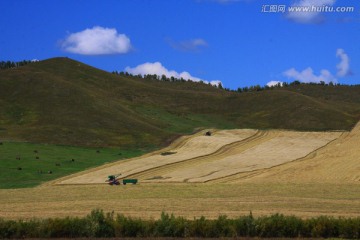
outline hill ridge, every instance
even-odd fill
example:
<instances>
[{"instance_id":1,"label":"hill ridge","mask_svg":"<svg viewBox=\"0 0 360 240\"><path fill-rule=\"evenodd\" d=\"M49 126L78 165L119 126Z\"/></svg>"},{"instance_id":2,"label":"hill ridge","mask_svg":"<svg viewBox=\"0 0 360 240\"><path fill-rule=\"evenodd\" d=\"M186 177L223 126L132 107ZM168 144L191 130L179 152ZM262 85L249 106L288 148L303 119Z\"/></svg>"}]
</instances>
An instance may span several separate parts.
<instances>
[{"instance_id":1,"label":"hill ridge","mask_svg":"<svg viewBox=\"0 0 360 240\"><path fill-rule=\"evenodd\" d=\"M334 88L319 86L291 86L277 90L245 93L230 92L200 83L190 82L166 82L139 78L132 76L119 76L68 58L59 57L32 63L13 69L0 70L0 140L23 141L69 145L90 146L114 146L122 148L130 147L151 149L166 145L177 136L190 133L199 128L216 128L220 129L241 128L264 129L286 129L306 131L350 130L360 118L360 86Z\"/></svg>"}]
</instances>

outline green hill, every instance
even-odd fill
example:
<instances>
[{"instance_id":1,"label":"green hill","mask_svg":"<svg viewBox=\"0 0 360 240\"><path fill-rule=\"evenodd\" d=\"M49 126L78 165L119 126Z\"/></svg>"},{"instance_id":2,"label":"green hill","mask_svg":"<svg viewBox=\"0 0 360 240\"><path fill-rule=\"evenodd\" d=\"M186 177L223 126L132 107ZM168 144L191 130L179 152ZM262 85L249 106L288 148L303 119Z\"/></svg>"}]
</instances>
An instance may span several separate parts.
<instances>
[{"instance_id":1,"label":"green hill","mask_svg":"<svg viewBox=\"0 0 360 240\"><path fill-rule=\"evenodd\" d=\"M83 146L105 146L149 148L165 145L175 137L185 133L190 133L198 128L212 127L217 128L257 128L264 129L273 128L320 131L325 130L350 130L360 118L360 87L339 86L299 85L276 90L245 93L230 92L204 84L189 82L168 82L115 75L67 58L55 58L16 68L0 70L0 140L22 141Z\"/></svg>"}]
</instances>

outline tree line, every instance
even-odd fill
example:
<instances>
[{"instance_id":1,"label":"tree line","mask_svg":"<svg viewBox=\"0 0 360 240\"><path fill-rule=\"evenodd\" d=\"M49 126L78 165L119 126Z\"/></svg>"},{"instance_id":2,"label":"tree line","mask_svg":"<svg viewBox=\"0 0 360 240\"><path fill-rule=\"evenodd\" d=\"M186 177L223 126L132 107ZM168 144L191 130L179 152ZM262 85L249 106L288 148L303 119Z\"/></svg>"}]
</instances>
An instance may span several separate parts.
<instances>
[{"instance_id":1,"label":"tree line","mask_svg":"<svg viewBox=\"0 0 360 240\"><path fill-rule=\"evenodd\" d=\"M191 220L181 217L177 217L162 212L160 219L154 220L155 219L146 220L128 217L120 214L109 213L105 214L102 210L94 210L87 216L82 218L72 217L49 219L32 219L27 221L21 220L6 220L0 219L0 239L47 238L118 238L126 237L151 238L177 237L178 238L191 238L195 237L200 238L230 238L245 237L268 238L335 238L360 239L360 217L350 218L338 218L323 216L312 218L303 219L293 216L285 216L281 214L276 214L269 216L254 217L251 213L248 215L230 219L224 215L220 216L216 219L206 219L205 217L195 218Z\"/></svg>"},{"instance_id":2,"label":"tree line","mask_svg":"<svg viewBox=\"0 0 360 240\"><path fill-rule=\"evenodd\" d=\"M264 85L266 86L256 85L243 87L239 87L235 90L232 90L228 88L224 88L220 82L218 85L212 85L208 82L207 85L209 85L220 89L224 89L225 91L242 93L251 92L256 92L268 90L272 90L277 89L286 88L290 86L303 85L313 85L330 86L334 87L335 86L341 86L339 85L341 84L332 82L326 83L323 81L318 82L320 83L312 83L314 82L306 83L301 82L298 80L289 83L285 82L279 82L279 83L272 86ZM134 75L130 73L122 71L113 71L112 74L129 77L143 79L163 81L170 82L178 82L176 81L185 82L189 81L193 82L195 82L190 79L187 79L171 77L167 77L166 75L148 74L142 75L140 74ZM205 84L206 84L204 81L200 81L196 83Z\"/></svg>"},{"instance_id":3,"label":"tree line","mask_svg":"<svg viewBox=\"0 0 360 240\"><path fill-rule=\"evenodd\" d=\"M170 77L165 76L167 75L148 74L142 75L140 74L134 75L130 73L122 71L114 71L111 73L116 75L123 76L124 76L142 79L153 80L163 81L168 82L188 82L186 81L194 82L196 82L190 79L179 78L176 78L172 76ZM200 81L195 83L205 84L222 89L223 88L220 82L218 85L213 85L209 83L205 83L204 81Z\"/></svg>"},{"instance_id":4,"label":"tree line","mask_svg":"<svg viewBox=\"0 0 360 240\"><path fill-rule=\"evenodd\" d=\"M235 91L240 93L245 92L256 92L260 91L277 89L286 88L290 86L303 85L311 85L330 86L340 86L340 84L334 83L332 82L326 83L323 81L318 82L320 83L309 82L311 83L304 83L297 80L294 81L289 83L285 82L282 82L272 86L265 85L265 86L256 85L248 87L240 87L236 89L238 90L231 90L226 88L225 90L231 91Z\"/></svg>"},{"instance_id":5,"label":"tree line","mask_svg":"<svg viewBox=\"0 0 360 240\"><path fill-rule=\"evenodd\" d=\"M27 65L28 64L34 62L30 60L24 60L22 61L15 62L13 61L0 61L0 69L6 69L15 68Z\"/></svg>"}]
</instances>

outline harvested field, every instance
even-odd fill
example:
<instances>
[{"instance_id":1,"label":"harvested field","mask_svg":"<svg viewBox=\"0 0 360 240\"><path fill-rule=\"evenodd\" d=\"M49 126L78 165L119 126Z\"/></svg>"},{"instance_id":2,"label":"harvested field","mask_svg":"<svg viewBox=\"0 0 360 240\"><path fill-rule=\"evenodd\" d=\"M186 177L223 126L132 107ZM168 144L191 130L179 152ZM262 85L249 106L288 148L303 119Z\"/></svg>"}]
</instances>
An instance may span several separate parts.
<instances>
[{"instance_id":1,"label":"harvested field","mask_svg":"<svg viewBox=\"0 0 360 240\"><path fill-rule=\"evenodd\" d=\"M269 168L302 158L336 138L341 134L337 133L307 133L270 131L265 133L262 137L240 145L240 143L222 154L215 154L204 157L199 161L197 161L192 165L183 164L182 168L176 168L177 163L171 172L165 167L159 172L153 175L161 175L165 181L182 182L206 182L244 172L251 172L260 169L265 169Z\"/></svg>"},{"instance_id":2,"label":"harvested field","mask_svg":"<svg viewBox=\"0 0 360 240\"><path fill-rule=\"evenodd\" d=\"M82 173L57 181L56 184L79 184L104 183L106 176L121 173L123 177L139 179L141 183L160 182L172 182L176 183L185 182L207 182L221 179L243 173L266 169L303 158L341 136L344 132L304 132L282 131L273 130L269 131L241 130L225 130L221 131L216 131L210 136L204 136L204 131L193 136L180 139L167 148L139 158L131 159L108 165Z\"/></svg>"},{"instance_id":3,"label":"harvested field","mask_svg":"<svg viewBox=\"0 0 360 240\"><path fill-rule=\"evenodd\" d=\"M162 211L191 219L198 217L216 218L220 215L225 214L230 217L235 217L243 215L248 215L250 211L256 216L280 213L299 216L304 218L323 215L351 217L359 216L360 208L360 189L359 184L325 184L313 183L309 184L281 183L270 184L262 181L261 183L226 184L180 183L146 184L119 186L113 187L106 185L80 185L46 186L28 189L0 190L0 218L13 219L20 219L75 216L86 216L92 209L100 208L107 212L121 213L127 216L138 217L146 219L160 217Z\"/></svg>"},{"instance_id":4,"label":"harvested field","mask_svg":"<svg viewBox=\"0 0 360 240\"><path fill-rule=\"evenodd\" d=\"M180 162L206 155L210 155L228 145L254 137L258 131L254 130L246 129L244 130L231 130L217 131L211 137L207 136L204 136L205 131L200 132L192 136L184 137L176 141L169 147L141 157L127 160L120 162L99 167L74 177L63 180L57 181L58 184L75 184L104 183L105 178L109 175L121 173L124 178L138 173L143 172L173 163ZM174 153L172 154L161 154L163 153Z\"/></svg>"},{"instance_id":5,"label":"harvested field","mask_svg":"<svg viewBox=\"0 0 360 240\"><path fill-rule=\"evenodd\" d=\"M122 163L115 163L45 185L31 189L0 190L0 218L17 219L76 216L85 216L93 209L100 208L108 212L112 211L134 217L149 218L159 218L162 211L189 218L204 216L208 218L216 218L222 214L232 217L249 214L250 210L256 216L279 213L307 218L322 215L352 217L359 217L360 207L360 183L359 178L360 160L360 123L349 133L344 132L318 133L282 131L263 131L245 130L217 131L210 137L203 136L203 132L194 136L181 138L168 148L139 158L123 161L129 169L133 169L132 173L123 172ZM113 173L112 166L126 175L140 178L139 184L113 187L102 184L85 185L83 178L96 177L95 183L103 183L108 173ZM221 169L210 182L207 177L198 178L203 174L216 168L216 162ZM178 182L171 183L169 179L161 179L144 180L156 175L173 178L178 177ZM247 158L242 156L252 157L252 161L264 167L259 169L246 165ZM187 177L191 182L196 180L208 183L183 183ZM174 154L162 156L161 152L177 152ZM145 168L134 163L141 160ZM269 161L261 155L266 155L274 160ZM194 146L190 152L185 151L193 145ZM209 140L212 147L207 149ZM203 152L194 150L201 148ZM252 154L257 153L258 159ZM176 161L172 162L175 156Z\"/></svg>"},{"instance_id":6,"label":"harvested field","mask_svg":"<svg viewBox=\"0 0 360 240\"><path fill-rule=\"evenodd\" d=\"M252 182L262 182L266 180L268 182L296 182L313 183L317 182L338 183L350 182L351 183L360 183L360 123L358 123L350 133L343 133L337 140L332 142L325 147L320 149L303 159L283 165L274 168L256 171L249 173L241 173L222 179L216 182L224 182L237 183L249 181Z\"/></svg>"}]
</instances>

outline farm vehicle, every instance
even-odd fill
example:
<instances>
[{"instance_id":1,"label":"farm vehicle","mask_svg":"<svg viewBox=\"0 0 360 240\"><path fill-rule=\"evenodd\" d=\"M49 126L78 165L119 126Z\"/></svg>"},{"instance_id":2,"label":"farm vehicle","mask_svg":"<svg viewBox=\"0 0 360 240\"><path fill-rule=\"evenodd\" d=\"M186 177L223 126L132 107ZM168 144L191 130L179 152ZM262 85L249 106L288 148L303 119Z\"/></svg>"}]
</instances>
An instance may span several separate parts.
<instances>
[{"instance_id":1,"label":"farm vehicle","mask_svg":"<svg viewBox=\"0 0 360 240\"><path fill-rule=\"evenodd\" d=\"M118 177L122 175L121 174L117 174L119 175L109 175L108 178L105 182L106 182L110 185L120 185L122 183L124 185L131 183L132 184L137 184L138 180L136 179L122 179L122 180Z\"/></svg>"}]
</instances>

